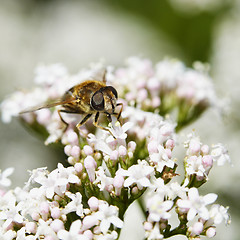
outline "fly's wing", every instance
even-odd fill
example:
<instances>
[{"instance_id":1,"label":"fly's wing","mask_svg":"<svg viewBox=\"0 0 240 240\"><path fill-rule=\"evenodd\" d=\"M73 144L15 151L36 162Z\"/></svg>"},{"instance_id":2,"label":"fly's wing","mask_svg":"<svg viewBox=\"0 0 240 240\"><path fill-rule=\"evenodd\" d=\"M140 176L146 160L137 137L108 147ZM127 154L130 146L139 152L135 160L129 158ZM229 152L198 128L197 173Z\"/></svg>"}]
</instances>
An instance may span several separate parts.
<instances>
[{"instance_id":1,"label":"fly's wing","mask_svg":"<svg viewBox=\"0 0 240 240\"><path fill-rule=\"evenodd\" d=\"M67 104L72 103L76 100L72 98L68 98L70 99L62 100L62 99L51 103L47 103L39 106L33 107L22 111L18 114L21 114L33 112L41 109L55 107L55 106Z\"/></svg>"}]
</instances>

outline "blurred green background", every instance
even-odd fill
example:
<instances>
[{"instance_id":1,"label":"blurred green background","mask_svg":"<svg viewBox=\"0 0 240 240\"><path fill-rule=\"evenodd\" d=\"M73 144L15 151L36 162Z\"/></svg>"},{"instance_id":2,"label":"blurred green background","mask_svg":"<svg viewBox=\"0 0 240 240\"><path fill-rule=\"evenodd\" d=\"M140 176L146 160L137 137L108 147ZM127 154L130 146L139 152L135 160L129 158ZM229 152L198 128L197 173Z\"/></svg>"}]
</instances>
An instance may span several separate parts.
<instances>
[{"instance_id":1,"label":"blurred green background","mask_svg":"<svg viewBox=\"0 0 240 240\"><path fill-rule=\"evenodd\" d=\"M215 239L239 239L240 210L239 203L239 175L240 165L238 160L240 152L239 147L240 141L239 128L240 116L239 112L240 92L239 84L240 74L239 68L240 62L240 2L236 0L151 0L147 1L139 0L83 0L79 1L75 0L62 1L52 0L0 0L0 77L1 81L0 96L1 100L16 89L32 88L35 68L39 63L49 64L60 62L67 66L71 74L75 74L80 69L103 58L107 64L118 66L123 65L125 59L129 56L135 55L150 58L154 63L161 60L166 56L178 58L188 66L192 66L193 61L209 62L211 66L211 72L218 95L224 98L229 98L230 106L229 114L222 120L214 110L207 111L198 121L183 131L187 133L194 127L201 137L202 141L209 144L221 142L226 145L230 153L234 167L228 166L220 167L212 170L209 182L203 188L203 193L214 192L219 195L219 203L230 206L230 211L232 218L232 224L228 227L223 226L218 229L218 233ZM28 133L15 118L10 125L0 124L0 149L1 155L0 168L4 169L11 166L15 166L15 172L12 177L14 186L22 186L28 177L26 170L46 166L51 170L55 168L58 161L63 161L64 157L57 149L44 146L43 141ZM134 205L128 210L126 227L123 231L121 239L142 239L143 232L140 228L142 217L135 214L136 206ZM186 239L180 237L174 239Z\"/></svg>"}]
</instances>

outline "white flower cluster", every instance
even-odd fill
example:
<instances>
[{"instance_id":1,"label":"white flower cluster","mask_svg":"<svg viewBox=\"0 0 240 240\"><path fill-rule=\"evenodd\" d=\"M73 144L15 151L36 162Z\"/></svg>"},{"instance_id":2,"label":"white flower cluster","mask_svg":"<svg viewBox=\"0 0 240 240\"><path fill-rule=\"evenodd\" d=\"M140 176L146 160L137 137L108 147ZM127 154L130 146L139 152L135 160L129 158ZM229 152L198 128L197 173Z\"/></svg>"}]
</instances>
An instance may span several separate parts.
<instances>
[{"instance_id":1,"label":"white flower cluster","mask_svg":"<svg viewBox=\"0 0 240 240\"><path fill-rule=\"evenodd\" d=\"M104 200L99 200L95 197L90 197L87 202L88 206L83 206L82 196L80 192L71 192L70 186L73 185L79 186L80 180L74 167L65 168L59 163L58 168L49 173L44 169L37 169L33 171L29 181L23 189L17 188L4 193L0 201L0 219L1 225L0 229L1 235L1 239L48 239L78 239L82 240L97 239L116 239L119 234L111 227L121 228L123 224L122 220L118 216L118 207L110 205ZM40 187L29 187L31 183L39 183Z\"/></svg>"},{"instance_id":2,"label":"white flower cluster","mask_svg":"<svg viewBox=\"0 0 240 240\"><path fill-rule=\"evenodd\" d=\"M108 126L110 132L97 128L88 123L81 127L81 132L75 128L80 118L67 114L62 116L69 125L65 130L62 122L57 113L58 108L44 109L24 115L21 118L34 129L35 124L49 134L46 144L60 140L70 166L65 168L61 163L51 173L44 168L33 170L28 181L22 189L6 190L10 183L8 176L12 173L12 169L5 170L0 176L1 203L0 208L0 232L3 239L44 239L48 240L57 239L70 240L117 239L123 224L124 214L131 203L140 198L146 191L147 195L144 227L146 239L164 239L180 233L190 238L202 235L213 237L216 233L215 226L223 221L228 222L229 218L226 208L214 203L217 197L216 193L199 196L198 189L206 180L215 160L219 166L230 160L226 149L220 144L215 145L212 150L201 142L193 133L189 135L184 145L186 149L186 155L184 160L178 159L174 156L177 134L175 128L189 123L199 115L189 116L186 112L182 113L182 109L188 109L195 114L201 104L200 110L215 102L215 95L208 75L204 72L186 68L181 62L166 60L158 63L154 70L151 61L137 58L129 58L127 67L115 70L108 68L107 77L119 92L124 106L121 120L122 124L113 117L112 122ZM38 67L35 80L38 86L34 91L25 93L19 92L12 95L1 104L3 122L8 122L14 116L26 108L60 97L70 87L97 74L102 65L93 65L92 70L85 70L74 76L69 76L65 68L59 64L48 67ZM163 111L166 115L174 108L178 108L179 114L177 122L166 120L158 114ZM175 181L176 171L179 164L184 166L185 174L182 178L182 185ZM173 214L179 218L179 226L174 228L168 223ZM20 102L25 98L24 105ZM39 94L34 95L38 90Z\"/></svg>"},{"instance_id":3,"label":"white flower cluster","mask_svg":"<svg viewBox=\"0 0 240 240\"><path fill-rule=\"evenodd\" d=\"M114 69L111 65L107 67L107 79L117 90L124 104L141 109L145 111L156 112L163 116L177 110L178 114L175 120L179 129L199 117L204 110L208 107L218 105L218 100L215 94L211 79L205 67L198 63L194 69L187 68L182 62L174 59L166 59L159 62L154 66L152 62L148 59L143 59L135 57L130 57L126 62L126 67ZM52 102L60 99L64 92L87 79L94 79L101 80L103 65L100 63L92 65L90 69L82 71L75 75L70 75L64 66L57 64L46 66L39 66L36 70L35 82L38 86L30 92L18 91L14 93L1 103L2 120L7 123L10 122L13 116L18 116L20 112L36 107L40 107L47 102ZM50 134L49 138L46 141L47 144L54 142L62 136L64 127L57 113L57 107L53 113L48 109L43 109L32 114L24 114L20 116L31 125L35 121L44 126ZM76 124L76 118L67 113L64 120L70 124ZM136 111L135 120L141 121ZM83 132L87 131L83 127Z\"/></svg>"}]
</instances>

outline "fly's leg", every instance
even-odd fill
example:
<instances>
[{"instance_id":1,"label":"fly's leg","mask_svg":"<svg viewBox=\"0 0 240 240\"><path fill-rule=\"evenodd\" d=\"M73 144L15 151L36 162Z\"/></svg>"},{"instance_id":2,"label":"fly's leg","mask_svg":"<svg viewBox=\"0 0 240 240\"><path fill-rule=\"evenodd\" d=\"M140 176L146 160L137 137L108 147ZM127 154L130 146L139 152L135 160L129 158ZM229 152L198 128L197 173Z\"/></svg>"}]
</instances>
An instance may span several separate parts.
<instances>
[{"instance_id":1,"label":"fly's leg","mask_svg":"<svg viewBox=\"0 0 240 240\"><path fill-rule=\"evenodd\" d=\"M80 131L83 136L88 137L86 136L85 135L80 128L83 124L87 122L87 120L93 115L91 114L87 114L76 126L79 131Z\"/></svg>"},{"instance_id":2,"label":"fly's leg","mask_svg":"<svg viewBox=\"0 0 240 240\"><path fill-rule=\"evenodd\" d=\"M107 128L103 127L98 124L99 116L99 112L97 112L95 116L94 123L93 121L94 126L95 126L103 130L107 131L112 135L114 139L116 139L112 132Z\"/></svg>"},{"instance_id":3,"label":"fly's leg","mask_svg":"<svg viewBox=\"0 0 240 240\"><path fill-rule=\"evenodd\" d=\"M65 111L63 110L58 110L58 114L60 118L60 119L65 125L63 132L64 133L67 129L69 125L62 117L60 113Z\"/></svg>"},{"instance_id":4,"label":"fly's leg","mask_svg":"<svg viewBox=\"0 0 240 240\"><path fill-rule=\"evenodd\" d=\"M121 108L117 116L117 120L119 121L119 119L120 119L123 108L123 103L117 103L116 106L121 106Z\"/></svg>"}]
</instances>

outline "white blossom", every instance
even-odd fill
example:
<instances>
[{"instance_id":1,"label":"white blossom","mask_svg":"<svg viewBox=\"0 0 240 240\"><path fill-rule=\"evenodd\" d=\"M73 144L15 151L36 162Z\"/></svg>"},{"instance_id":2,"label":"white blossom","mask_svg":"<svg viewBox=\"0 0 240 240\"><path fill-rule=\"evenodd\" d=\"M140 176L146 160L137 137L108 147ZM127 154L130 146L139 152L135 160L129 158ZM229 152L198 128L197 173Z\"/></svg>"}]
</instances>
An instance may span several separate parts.
<instances>
[{"instance_id":1,"label":"white blossom","mask_svg":"<svg viewBox=\"0 0 240 240\"><path fill-rule=\"evenodd\" d=\"M24 218L20 213L20 208L16 201L16 197L14 195L12 191L8 191L5 195L0 198L0 220L5 220L4 224L3 225L4 228L7 228L12 222L23 223Z\"/></svg>"},{"instance_id":2,"label":"white blossom","mask_svg":"<svg viewBox=\"0 0 240 240\"><path fill-rule=\"evenodd\" d=\"M227 211L228 211L228 208L226 208L218 204L214 204L209 211L210 219L212 219L215 225L216 224L220 224L223 220L225 223L225 224L229 224L230 222L230 217Z\"/></svg>"},{"instance_id":3,"label":"white blossom","mask_svg":"<svg viewBox=\"0 0 240 240\"><path fill-rule=\"evenodd\" d=\"M208 205L212 203L217 199L217 195L213 193L208 194L204 196L199 196L199 194L197 188L190 188L188 192L188 199L184 200L180 199L177 201L177 204L180 209L184 211L188 211L187 216L188 221L192 220L196 215L197 213L202 219L207 220L209 219L209 211L206 207L206 205Z\"/></svg>"},{"instance_id":4,"label":"white blossom","mask_svg":"<svg viewBox=\"0 0 240 240\"><path fill-rule=\"evenodd\" d=\"M222 166L227 162L231 163L231 160L227 150L223 145L219 143L220 144L217 144L213 146L213 150L211 152L211 156L212 156L214 161L217 161L217 164L218 166Z\"/></svg>"},{"instance_id":5,"label":"white blossom","mask_svg":"<svg viewBox=\"0 0 240 240\"><path fill-rule=\"evenodd\" d=\"M59 239L66 240L88 240L90 239L80 233L80 231L82 224L80 220L73 221L70 227L69 231L65 230L62 230L58 231L57 235Z\"/></svg>"},{"instance_id":6,"label":"white blossom","mask_svg":"<svg viewBox=\"0 0 240 240\"><path fill-rule=\"evenodd\" d=\"M168 219L172 216L171 215L169 212L173 205L173 201L169 200L164 201L164 198L160 195L157 193L156 193L151 196L147 198L147 202L146 205L149 212L148 221L158 222L162 219Z\"/></svg>"},{"instance_id":7,"label":"white blossom","mask_svg":"<svg viewBox=\"0 0 240 240\"><path fill-rule=\"evenodd\" d=\"M174 168L175 163L174 161L170 159L163 146L162 145L158 145L157 147L158 151L159 152L150 154L150 160L155 166L157 171L161 173L162 172L164 167L166 166L170 168Z\"/></svg>"},{"instance_id":8,"label":"white blossom","mask_svg":"<svg viewBox=\"0 0 240 240\"><path fill-rule=\"evenodd\" d=\"M0 169L0 188L2 188L9 187L11 184L11 180L7 178L13 173L14 169L15 168L9 168L5 169L2 173Z\"/></svg>"},{"instance_id":9,"label":"white blossom","mask_svg":"<svg viewBox=\"0 0 240 240\"><path fill-rule=\"evenodd\" d=\"M72 201L71 201L67 204L63 210L63 213L66 214L67 214L74 211L79 216L83 216L83 209L82 200L82 196L80 192L75 193L75 194L68 192L64 193L69 197Z\"/></svg>"},{"instance_id":10,"label":"white blossom","mask_svg":"<svg viewBox=\"0 0 240 240\"><path fill-rule=\"evenodd\" d=\"M160 233L160 229L159 222L157 222L153 225L155 226L149 231L146 231L145 234L145 238L146 236L147 240L159 240L164 238L164 236Z\"/></svg>"},{"instance_id":11,"label":"white blossom","mask_svg":"<svg viewBox=\"0 0 240 240\"><path fill-rule=\"evenodd\" d=\"M118 208L115 206L109 206L107 202L103 201L101 202L100 202L98 210L94 215L99 221L100 219L100 228L102 233L106 234L111 224L118 228L122 228L123 226L123 222L118 216Z\"/></svg>"},{"instance_id":12,"label":"white blossom","mask_svg":"<svg viewBox=\"0 0 240 240\"><path fill-rule=\"evenodd\" d=\"M96 183L99 188L101 192L102 191L108 187L109 185L113 184L113 178L110 177L106 175L106 174L103 167L100 166L96 172L96 180L94 182L95 185Z\"/></svg>"},{"instance_id":13,"label":"white blossom","mask_svg":"<svg viewBox=\"0 0 240 240\"><path fill-rule=\"evenodd\" d=\"M149 178L150 176L154 171L153 167L149 166L145 160L140 161L139 159L138 164L133 165L130 167L124 172L124 176L128 176L124 183L124 187L128 187L135 183L137 184L137 186L140 190L144 188L142 187L146 187L150 186L150 182Z\"/></svg>"},{"instance_id":14,"label":"white blossom","mask_svg":"<svg viewBox=\"0 0 240 240\"><path fill-rule=\"evenodd\" d=\"M68 182L68 179L59 175L59 169L55 169L47 176L37 177L39 178L35 179L36 182L42 185L41 188L42 188L46 191L45 192L47 198L52 198L56 192L56 194L58 194L62 195L66 190Z\"/></svg>"}]
</instances>

